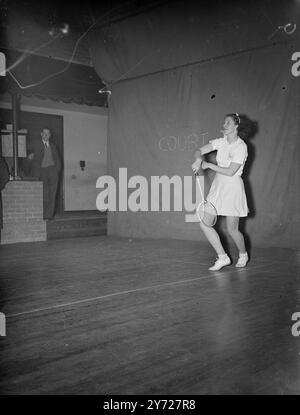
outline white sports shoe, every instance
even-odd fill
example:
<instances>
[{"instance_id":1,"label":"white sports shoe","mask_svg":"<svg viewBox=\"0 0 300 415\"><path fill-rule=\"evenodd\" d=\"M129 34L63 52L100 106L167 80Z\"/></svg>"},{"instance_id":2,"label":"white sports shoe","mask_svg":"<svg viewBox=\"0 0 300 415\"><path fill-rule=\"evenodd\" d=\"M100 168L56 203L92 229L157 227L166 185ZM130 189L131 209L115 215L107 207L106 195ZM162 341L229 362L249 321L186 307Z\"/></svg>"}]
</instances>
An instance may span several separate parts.
<instances>
[{"instance_id":1,"label":"white sports shoe","mask_svg":"<svg viewBox=\"0 0 300 415\"><path fill-rule=\"evenodd\" d=\"M219 270L225 266L230 265L231 263L231 261L229 257L224 255L225 256L221 258L219 257L213 266L209 268L209 270L214 271Z\"/></svg>"},{"instance_id":2,"label":"white sports shoe","mask_svg":"<svg viewBox=\"0 0 300 415\"><path fill-rule=\"evenodd\" d=\"M240 253L239 258L235 266L238 267L245 267L247 263L249 260L248 254L246 252L245 254L241 254Z\"/></svg>"}]
</instances>

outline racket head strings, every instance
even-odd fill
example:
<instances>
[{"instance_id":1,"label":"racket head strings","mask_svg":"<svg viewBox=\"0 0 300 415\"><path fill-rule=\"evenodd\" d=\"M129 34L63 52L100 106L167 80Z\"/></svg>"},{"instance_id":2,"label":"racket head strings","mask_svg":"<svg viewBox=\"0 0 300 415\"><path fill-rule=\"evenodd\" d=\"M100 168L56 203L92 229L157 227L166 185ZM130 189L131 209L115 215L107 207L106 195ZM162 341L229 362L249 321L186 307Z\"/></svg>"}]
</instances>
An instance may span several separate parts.
<instances>
[{"instance_id":1,"label":"racket head strings","mask_svg":"<svg viewBox=\"0 0 300 415\"><path fill-rule=\"evenodd\" d=\"M216 223L217 219L217 213L216 209L213 204L205 200L198 205L197 210L197 215L199 219L200 222L209 227L213 227Z\"/></svg>"},{"instance_id":2,"label":"racket head strings","mask_svg":"<svg viewBox=\"0 0 300 415\"><path fill-rule=\"evenodd\" d=\"M200 166L200 167L198 171L194 172L194 175L198 185L201 197L201 201L197 207L197 210L196 210L199 221L205 225L209 227L213 227L216 224L217 220L217 211L214 205L205 199L204 194L205 193L204 186L204 173Z\"/></svg>"}]
</instances>

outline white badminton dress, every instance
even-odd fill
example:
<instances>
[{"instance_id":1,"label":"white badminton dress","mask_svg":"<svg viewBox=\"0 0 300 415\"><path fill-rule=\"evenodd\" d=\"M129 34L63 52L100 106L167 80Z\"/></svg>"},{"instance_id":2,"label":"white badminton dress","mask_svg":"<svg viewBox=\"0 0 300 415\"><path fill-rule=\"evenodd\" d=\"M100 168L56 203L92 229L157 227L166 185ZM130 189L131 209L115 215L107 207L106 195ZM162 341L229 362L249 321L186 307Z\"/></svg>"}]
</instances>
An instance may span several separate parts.
<instances>
[{"instance_id":1,"label":"white badminton dress","mask_svg":"<svg viewBox=\"0 0 300 415\"><path fill-rule=\"evenodd\" d=\"M223 216L231 216L244 217L248 215L248 208L244 185L241 175L248 155L246 143L239 137L234 143L228 143L227 138L223 136L223 138L214 139L210 141L214 150L217 150L217 155L216 160L219 167L229 167L232 161L241 165L237 172L232 176L227 176L216 172L215 176L208 195L206 199L215 206L218 215Z\"/></svg>"}]
</instances>

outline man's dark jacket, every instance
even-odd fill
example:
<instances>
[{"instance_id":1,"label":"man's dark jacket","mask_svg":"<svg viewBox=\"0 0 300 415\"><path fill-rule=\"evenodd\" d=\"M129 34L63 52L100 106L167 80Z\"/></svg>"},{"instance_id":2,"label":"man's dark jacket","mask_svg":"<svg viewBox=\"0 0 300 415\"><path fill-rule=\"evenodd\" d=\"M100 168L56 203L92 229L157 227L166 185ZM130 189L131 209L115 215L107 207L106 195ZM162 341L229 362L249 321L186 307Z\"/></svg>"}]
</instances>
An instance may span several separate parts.
<instances>
[{"instance_id":1,"label":"man's dark jacket","mask_svg":"<svg viewBox=\"0 0 300 415\"><path fill-rule=\"evenodd\" d=\"M32 170L34 177L40 178L41 168L42 163L44 155L44 144L42 140L38 140L40 141L36 141L30 151L34 152L34 157L32 163ZM49 142L52 153L53 160L55 164L55 170L58 175L61 168L61 164L60 157L57 150L55 143L54 145L51 141Z\"/></svg>"}]
</instances>

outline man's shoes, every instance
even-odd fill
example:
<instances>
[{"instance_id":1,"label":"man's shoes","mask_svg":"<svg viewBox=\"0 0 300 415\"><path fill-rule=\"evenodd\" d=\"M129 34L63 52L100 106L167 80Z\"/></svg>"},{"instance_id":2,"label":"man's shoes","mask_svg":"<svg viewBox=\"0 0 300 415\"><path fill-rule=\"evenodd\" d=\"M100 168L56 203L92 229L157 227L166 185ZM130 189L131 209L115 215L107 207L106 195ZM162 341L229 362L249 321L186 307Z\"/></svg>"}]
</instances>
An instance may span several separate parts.
<instances>
[{"instance_id":1,"label":"man's shoes","mask_svg":"<svg viewBox=\"0 0 300 415\"><path fill-rule=\"evenodd\" d=\"M241 255L240 253L239 258L235 266L239 268L244 267L245 267L247 263L249 260L248 254L246 253L242 254Z\"/></svg>"},{"instance_id":2,"label":"man's shoes","mask_svg":"<svg viewBox=\"0 0 300 415\"><path fill-rule=\"evenodd\" d=\"M231 263L231 261L228 255L222 255L218 257L217 260L213 266L209 268L209 270L214 271L215 271L219 270L225 266L230 265Z\"/></svg>"}]
</instances>

